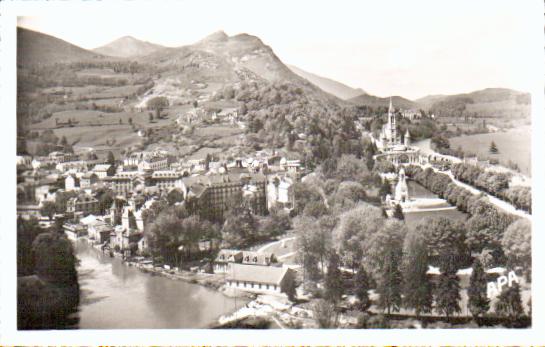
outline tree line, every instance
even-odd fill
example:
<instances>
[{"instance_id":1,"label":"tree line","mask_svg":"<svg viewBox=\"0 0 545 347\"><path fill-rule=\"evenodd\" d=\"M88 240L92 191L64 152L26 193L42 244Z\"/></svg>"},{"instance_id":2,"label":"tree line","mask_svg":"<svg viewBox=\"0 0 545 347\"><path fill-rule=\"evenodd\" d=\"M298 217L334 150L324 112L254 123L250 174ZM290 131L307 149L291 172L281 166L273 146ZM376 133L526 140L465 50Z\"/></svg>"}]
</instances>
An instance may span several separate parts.
<instances>
[{"instance_id":1,"label":"tree line","mask_svg":"<svg viewBox=\"0 0 545 347\"><path fill-rule=\"evenodd\" d=\"M456 179L481 189L492 195L509 202L518 208L530 213L532 209L531 202L531 188L524 186L509 186L511 175L506 173L496 172L487 170L478 166L464 163L452 164L451 171Z\"/></svg>"}]
</instances>

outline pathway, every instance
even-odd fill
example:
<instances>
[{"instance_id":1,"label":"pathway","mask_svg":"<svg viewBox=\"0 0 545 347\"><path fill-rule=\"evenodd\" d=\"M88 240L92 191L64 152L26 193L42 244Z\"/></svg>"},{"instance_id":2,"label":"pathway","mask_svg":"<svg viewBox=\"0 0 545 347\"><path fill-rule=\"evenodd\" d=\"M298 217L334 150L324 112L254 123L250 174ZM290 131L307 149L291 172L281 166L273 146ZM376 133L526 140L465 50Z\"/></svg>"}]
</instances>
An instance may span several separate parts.
<instances>
[{"instance_id":1,"label":"pathway","mask_svg":"<svg viewBox=\"0 0 545 347\"><path fill-rule=\"evenodd\" d=\"M259 253L261 253L267 251L265 250L275 245L284 242L286 242L297 239L295 238L297 237L289 237L276 241L272 242L263 246L256 251Z\"/></svg>"},{"instance_id":2,"label":"pathway","mask_svg":"<svg viewBox=\"0 0 545 347\"><path fill-rule=\"evenodd\" d=\"M452 180L455 184L470 191L473 195L482 194L488 198L489 202L504 211L511 214L531 220L532 216L528 213L522 210L518 209L509 203L496 197L491 195L476 188L472 186L462 182L456 179L450 170L446 171L441 171L428 164L429 165L419 165L423 168L431 167L435 172L439 172L447 174ZM431 150L429 139L428 140L424 140L414 144L420 148L422 152L431 154L436 155L441 155Z\"/></svg>"}]
</instances>

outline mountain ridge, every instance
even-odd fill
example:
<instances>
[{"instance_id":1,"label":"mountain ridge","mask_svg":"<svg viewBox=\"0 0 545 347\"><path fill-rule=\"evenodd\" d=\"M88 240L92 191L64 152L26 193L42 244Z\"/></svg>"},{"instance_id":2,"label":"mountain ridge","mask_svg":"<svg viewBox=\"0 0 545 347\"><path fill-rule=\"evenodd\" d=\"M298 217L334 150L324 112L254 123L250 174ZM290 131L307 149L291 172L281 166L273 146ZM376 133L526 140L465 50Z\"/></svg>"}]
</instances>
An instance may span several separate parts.
<instances>
[{"instance_id":1,"label":"mountain ridge","mask_svg":"<svg viewBox=\"0 0 545 347\"><path fill-rule=\"evenodd\" d=\"M17 63L23 65L62 63L68 63L89 60L98 60L106 58L105 56L85 49L63 40L47 34L17 26Z\"/></svg>"},{"instance_id":2,"label":"mountain ridge","mask_svg":"<svg viewBox=\"0 0 545 347\"><path fill-rule=\"evenodd\" d=\"M103 55L122 58L130 58L147 55L165 48L164 46L135 38L132 36L128 35L122 37L102 46L92 49L92 51Z\"/></svg>"},{"instance_id":3,"label":"mountain ridge","mask_svg":"<svg viewBox=\"0 0 545 347\"><path fill-rule=\"evenodd\" d=\"M299 68L293 65L287 65L290 70L296 74L312 83L328 93L336 96L343 100L347 100L360 95L369 94L360 88L353 88L347 85L332 79L314 74Z\"/></svg>"}]
</instances>

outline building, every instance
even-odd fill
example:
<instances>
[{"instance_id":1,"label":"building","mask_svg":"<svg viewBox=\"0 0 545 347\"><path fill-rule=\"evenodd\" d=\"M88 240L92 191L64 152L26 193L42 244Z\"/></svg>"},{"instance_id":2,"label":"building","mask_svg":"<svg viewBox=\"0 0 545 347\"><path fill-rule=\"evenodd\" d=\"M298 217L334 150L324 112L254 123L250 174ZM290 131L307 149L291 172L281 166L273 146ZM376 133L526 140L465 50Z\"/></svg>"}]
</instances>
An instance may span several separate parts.
<instances>
[{"instance_id":1,"label":"building","mask_svg":"<svg viewBox=\"0 0 545 347\"><path fill-rule=\"evenodd\" d=\"M267 207L269 210L274 207L290 211L294 208L295 202L294 192L293 185L293 180L289 177L283 177L277 175L269 177L267 187Z\"/></svg>"},{"instance_id":2,"label":"building","mask_svg":"<svg viewBox=\"0 0 545 347\"><path fill-rule=\"evenodd\" d=\"M391 100L388 112L388 122L383 127L379 139L373 139L380 153L372 157L376 160L388 160L396 165L405 164L417 164L422 162L422 157L419 148L411 146L411 137L408 128L405 134L402 142L397 130L395 115Z\"/></svg>"},{"instance_id":3,"label":"building","mask_svg":"<svg viewBox=\"0 0 545 347\"><path fill-rule=\"evenodd\" d=\"M201 217L211 221L222 221L224 212L229 208L235 198L245 196L246 200L250 203L251 210L256 214L263 215L267 213L266 192L266 178L263 174L233 173L226 173L224 174L215 174L204 176L188 177L184 177L183 181L186 190L184 193L185 198L190 197L197 199L198 212Z\"/></svg>"},{"instance_id":4,"label":"building","mask_svg":"<svg viewBox=\"0 0 545 347\"><path fill-rule=\"evenodd\" d=\"M273 294L280 295L282 292L282 288L288 277L294 276L293 271L287 267L262 266L246 265L248 264L231 263L226 280L226 286L232 288L255 293Z\"/></svg>"},{"instance_id":5,"label":"building","mask_svg":"<svg viewBox=\"0 0 545 347\"><path fill-rule=\"evenodd\" d=\"M75 161L69 161L63 162L56 164L55 168L59 171L64 173L70 171L78 172L82 172L87 171L89 163L88 161L82 160L79 160Z\"/></svg>"},{"instance_id":6,"label":"building","mask_svg":"<svg viewBox=\"0 0 545 347\"><path fill-rule=\"evenodd\" d=\"M242 258L242 264L255 265L268 266L272 264L277 262L275 255L272 253L265 252L243 251Z\"/></svg>"},{"instance_id":7,"label":"building","mask_svg":"<svg viewBox=\"0 0 545 347\"><path fill-rule=\"evenodd\" d=\"M219 252L214 262L214 268L213 266L214 273L227 273L231 263L242 263L243 256L243 252L239 250L222 249Z\"/></svg>"},{"instance_id":8,"label":"building","mask_svg":"<svg viewBox=\"0 0 545 347\"><path fill-rule=\"evenodd\" d=\"M114 228L106 222L98 220L88 225L88 233L89 239L93 240L100 244L104 244L110 240L110 235L114 230Z\"/></svg>"},{"instance_id":9,"label":"building","mask_svg":"<svg viewBox=\"0 0 545 347\"><path fill-rule=\"evenodd\" d=\"M51 152L48 157L50 161L56 164L65 162L74 161L78 160L78 156L72 153L67 153L59 151L54 151L56 152Z\"/></svg>"},{"instance_id":10,"label":"building","mask_svg":"<svg viewBox=\"0 0 545 347\"><path fill-rule=\"evenodd\" d=\"M65 190L67 191L76 190L80 188L80 179L75 176L77 175L71 174L65 178Z\"/></svg>"},{"instance_id":11,"label":"building","mask_svg":"<svg viewBox=\"0 0 545 347\"><path fill-rule=\"evenodd\" d=\"M74 214L80 213L86 216L86 215L90 214L94 214L98 213L99 209L99 204L98 200L90 195L86 194L80 194L79 196L68 199L67 203L66 212Z\"/></svg>"},{"instance_id":12,"label":"building","mask_svg":"<svg viewBox=\"0 0 545 347\"><path fill-rule=\"evenodd\" d=\"M411 139L410 134L408 129L407 129L405 134L404 137L404 144L406 148L407 146L407 148L411 146Z\"/></svg>"},{"instance_id":13,"label":"building","mask_svg":"<svg viewBox=\"0 0 545 347\"><path fill-rule=\"evenodd\" d=\"M93 185L98 182L98 177L95 173L91 172L87 172L89 173L85 173L80 179L80 186L82 189L89 188Z\"/></svg>"},{"instance_id":14,"label":"building","mask_svg":"<svg viewBox=\"0 0 545 347\"><path fill-rule=\"evenodd\" d=\"M166 157L158 156L153 156L155 157L148 158L144 158L138 165L139 172L140 171L149 171L164 170L168 169L168 160Z\"/></svg>"},{"instance_id":15,"label":"building","mask_svg":"<svg viewBox=\"0 0 545 347\"><path fill-rule=\"evenodd\" d=\"M411 120L411 121L416 119L421 118L421 114L419 111L415 110L404 110L400 113L403 118Z\"/></svg>"},{"instance_id":16,"label":"building","mask_svg":"<svg viewBox=\"0 0 545 347\"><path fill-rule=\"evenodd\" d=\"M107 164L96 164L92 171L96 174L99 179L103 179L107 177L113 176L115 173L115 168L113 165Z\"/></svg>"},{"instance_id":17,"label":"building","mask_svg":"<svg viewBox=\"0 0 545 347\"><path fill-rule=\"evenodd\" d=\"M398 175L399 177L398 181L395 188L395 200L399 202L405 202L409 200L408 186L407 186L405 173L404 168L401 168Z\"/></svg>"},{"instance_id":18,"label":"building","mask_svg":"<svg viewBox=\"0 0 545 347\"><path fill-rule=\"evenodd\" d=\"M388 112L388 119L387 123L383 127L380 136L381 147L384 148L392 147L401 143L397 132L396 118L391 98L390 97L390 102Z\"/></svg>"},{"instance_id":19,"label":"building","mask_svg":"<svg viewBox=\"0 0 545 347\"><path fill-rule=\"evenodd\" d=\"M127 195L133 192L138 185L144 185L144 180L139 175L138 171L128 171L126 172L120 172L115 175L111 177L106 177L105 180L110 183L113 190L118 194L123 195Z\"/></svg>"},{"instance_id":20,"label":"building","mask_svg":"<svg viewBox=\"0 0 545 347\"><path fill-rule=\"evenodd\" d=\"M86 226L81 224L69 223L63 223L63 229L65 233L68 237L70 239L76 239L79 237L87 235L88 231Z\"/></svg>"},{"instance_id":21,"label":"building","mask_svg":"<svg viewBox=\"0 0 545 347\"><path fill-rule=\"evenodd\" d=\"M169 171L166 170L162 171L154 171L151 176L152 184L156 186L160 189L168 191L175 188L181 189L182 191L186 191L184 184L182 180L182 174L174 171Z\"/></svg>"}]
</instances>

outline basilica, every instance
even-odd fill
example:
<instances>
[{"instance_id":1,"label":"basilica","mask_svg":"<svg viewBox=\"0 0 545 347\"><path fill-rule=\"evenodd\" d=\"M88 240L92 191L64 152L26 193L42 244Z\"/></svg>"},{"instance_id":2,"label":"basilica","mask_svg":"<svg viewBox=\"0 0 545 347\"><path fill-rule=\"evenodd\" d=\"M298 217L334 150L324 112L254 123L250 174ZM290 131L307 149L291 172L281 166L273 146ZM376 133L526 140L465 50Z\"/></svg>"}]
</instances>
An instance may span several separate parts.
<instances>
[{"instance_id":1,"label":"basilica","mask_svg":"<svg viewBox=\"0 0 545 347\"><path fill-rule=\"evenodd\" d=\"M380 159L384 159L392 161L396 165L400 164L417 163L420 161L419 149L411 145L411 137L407 128L402 140L397 128L396 117L391 98L388 111L388 119L387 123L383 125L381 132L378 139L374 139L376 145L380 153L375 156L375 160Z\"/></svg>"},{"instance_id":2,"label":"basilica","mask_svg":"<svg viewBox=\"0 0 545 347\"><path fill-rule=\"evenodd\" d=\"M410 146L410 135L408 129L405 134L402 142L400 135L397 131L396 118L391 98L388 111L388 120L386 124L384 124L381 133L377 142L377 147L383 151L392 150L403 150Z\"/></svg>"}]
</instances>

